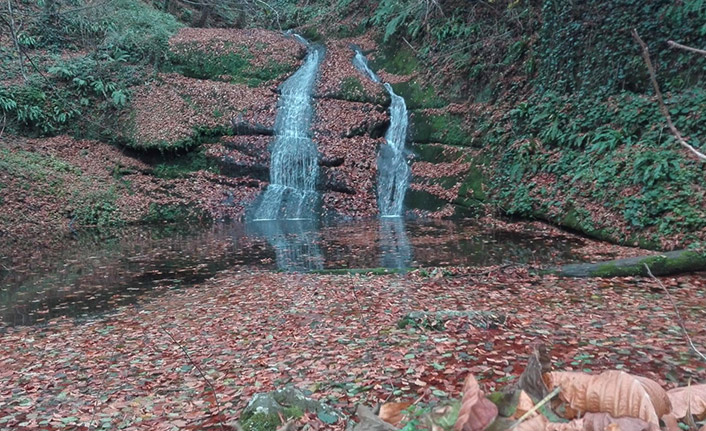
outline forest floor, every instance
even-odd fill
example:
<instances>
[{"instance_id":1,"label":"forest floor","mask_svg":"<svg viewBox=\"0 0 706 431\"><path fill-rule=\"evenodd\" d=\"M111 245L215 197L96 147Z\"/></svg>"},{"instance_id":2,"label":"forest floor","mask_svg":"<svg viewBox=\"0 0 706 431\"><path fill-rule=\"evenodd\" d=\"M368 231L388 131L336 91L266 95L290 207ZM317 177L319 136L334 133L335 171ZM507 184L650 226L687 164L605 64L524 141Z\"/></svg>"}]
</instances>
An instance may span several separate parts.
<instances>
[{"instance_id":1,"label":"forest floor","mask_svg":"<svg viewBox=\"0 0 706 431\"><path fill-rule=\"evenodd\" d=\"M652 378L666 388L706 381L706 365L690 353L664 290L648 279L630 278L577 280L535 275L526 267L493 267L481 269L451 268L441 271L414 271L404 275L326 275L228 270L197 286L147 300L82 322L60 317L43 326L3 328L0 340L0 429L201 429L236 420L252 395L292 383L351 415L359 402L370 406L385 400L412 400L422 397L422 402L431 404L459 395L465 375L471 371L487 391L502 388L520 376L534 342L541 341L549 345L555 370L600 370L617 369ZM662 279L677 305L696 346L706 343L706 292L704 275L688 275ZM477 329L464 320L450 320L441 331L397 327L404 314L416 310L478 310L506 314L506 322L492 329ZM344 429L345 424L324 425L314 414L301 418L313 429ZM206 378L215 389L216 401Z\"/></svg>"}]
</instances>

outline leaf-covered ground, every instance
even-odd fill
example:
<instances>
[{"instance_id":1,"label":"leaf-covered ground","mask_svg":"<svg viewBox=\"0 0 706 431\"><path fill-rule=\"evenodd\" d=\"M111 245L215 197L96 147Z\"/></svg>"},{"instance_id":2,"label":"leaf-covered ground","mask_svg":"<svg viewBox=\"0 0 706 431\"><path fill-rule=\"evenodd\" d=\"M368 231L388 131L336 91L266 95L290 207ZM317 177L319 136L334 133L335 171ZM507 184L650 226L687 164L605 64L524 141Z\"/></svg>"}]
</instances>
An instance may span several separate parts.
<instances>
[{"instance_id":1,"label":"leaf-covered ground","mask_svg":"<svg viewBox=\"0 0 706 431\"><path fill-rule=\"evenodd\" d=\"M0 339L0 429L196 429L217 421L232 422L253 394L291 383L307 389L350 414L356 403L372 404L387 399L415 399L421 395L430 402L459 394L464 376L472 371L488 391L498 388L520 375L533 341L542 340L552 346L552 358L556 369L597 371L616 368L653 378L665 387L706 380L706 365L689 353L667 298L649 280L625 278L617 279L568 280L532 275L527 268L449 268L446 272L416 271L403 276L340 276L227 270L199 286L119 309L109 315L80 323L62 318L41 327L5 328ZM442 332L397 328L398 319L413 310L468 310L491 310L509 316L505 324L495 329L477 329L462 321L450 321ZM706 344L706 291L701 274L665 279L697 347ZM170 335L180 343L213 383L221 409L219 418L213 393ZM325 429L344 429L342 422Z\"/></svg>"}]
</instances>

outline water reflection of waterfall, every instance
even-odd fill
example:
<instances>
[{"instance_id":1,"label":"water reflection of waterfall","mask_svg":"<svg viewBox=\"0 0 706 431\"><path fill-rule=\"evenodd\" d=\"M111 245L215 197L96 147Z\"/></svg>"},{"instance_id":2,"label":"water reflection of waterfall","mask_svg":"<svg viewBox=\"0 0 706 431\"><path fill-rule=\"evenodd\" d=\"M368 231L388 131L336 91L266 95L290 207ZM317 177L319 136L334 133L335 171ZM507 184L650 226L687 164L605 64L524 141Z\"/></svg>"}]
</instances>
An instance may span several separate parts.
<instances>
[{"instance_id":1,"label":"water reflection of waterfall","mask_svg":"<svg viewBox=\"0 0 706 431\"><path fill-rule=\"evenodd\" d=\"M256 204L256 208L253 213L253 219L258 220L293 219L314 219L317 215L318 194L315 189L318 176L318 150L311 138L309 129L313 114L312 100L311 96L318 72L319 66L324 55L323 48L311 45L299 35L294 36L308 47L308 53L302 66L279 87L281 95L278 101L278 109L275 122L275 140L271 149L270 184Z\"/></svg>"},{"instance_id":2,"label":"water reflection of waterfall","mask_svg":"<svg viewBox=\"0 0 706 431\"><path fill-rule=\"evenodd\" d=\"M316 222L312 220L269 220L250 224L256 236L264 237L270 245L274 248L276 259L277 268L284 271L307 271L324 269L324 259L319 246L320 240L320 232Z\"/></svg>"},{"instance_id":3,"label":"water reflection of waterfall","mask_svg":"<svg viewBox=\"0 0 706 431\"><path fill-rule=\"evenodd\" d=\"M390 114L390 125L385 136L386 144L381 146L378 158L378 205L381 217L400 217L403 212L403 202L408 186L410 174L410 169L406 159L405 143L408 124L408 114L404 99L395 93L389 83L385 83L384 86L391 97ZM379 83L381 79L369 68L366 57L357 48L353 62L354 66L365 74L374 82Z\"/></svg>"},{"instance_id":4,"label":"water reflection of waterfall","mask_svg":"<svg viewBox=\"0 0 706 431\"><path fill-rule=\"evenodd\" d=\"M384 218L380 219L379 237L381 256L380 254L380 266L386 268L410 268L412 261L412 250L407 237L404 221L401 217L394 218Z\"/></svg>"}]
</instances>

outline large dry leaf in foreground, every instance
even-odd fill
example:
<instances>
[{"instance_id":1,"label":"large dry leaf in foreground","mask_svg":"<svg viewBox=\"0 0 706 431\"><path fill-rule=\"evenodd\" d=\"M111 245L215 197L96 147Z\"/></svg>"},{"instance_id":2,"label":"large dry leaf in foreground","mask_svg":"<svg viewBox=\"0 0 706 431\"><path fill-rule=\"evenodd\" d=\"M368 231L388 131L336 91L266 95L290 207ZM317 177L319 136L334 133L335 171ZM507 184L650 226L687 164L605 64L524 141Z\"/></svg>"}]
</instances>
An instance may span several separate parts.
<instances>
[{"instance_id":1,"label":"large dry leaf in foreground","mask_svg":"<svg viewBox=\"0 0 706 431\"><path fill-rule=\"evenodd\" d=\"M673 412L678 420L686 416L689 406L692 415L696 416L698 420L702 420L706 418L706 384L693 385L692 386L676 388L666 392L672 404Z\"/></svg>"},{"instance_id":2,"label":"large dry leaf in foreground","mask_svg":"<svg viewBox=\"0 0 706 431\"><path fill-rule=\"evenodd\" d=\"M587 413L583 418L574 420L567 423L553 423L548 421L543 415L539 414L523 422L517 427L516 431L607 431L611 430L630 431L659 431L659 427L636 418L614 418L610 415L606 413Z\"/></svg>"},{"instance_id":3,"label":"large dry leaf in foreground","mask_svg":"<svg viewBox=\"0 0 706 431\"><path fill-rule=\"evenodd\" d=\"M648 423L640 419L629 417L623 417L615 418L607 413L586 413L583 419L584 431L600 431L607 430L611 428L616 428L622 431L660 431L659 427L653 424Z\"/></svg>"},{"instance_id":4,"label":"large dry leaf in foreground","mask_svg":"<svg viewBox=\"0 0 706 431\"><path fill-rule=\"evenodd\" d=\"M659 418L671 411L671 404L667 395L663 388L653 381L643 377L634 376L625 372L612 370L596 375L572 372L553 372L545 374L545 380L550 390L557 386L561 387L560 398L567 403L573 409L583 412L608 413L616 417L626 416L641 419L651 424L659 426Z\"/></svg>"},{"instance_id":5,"label":"large dry leaf in foreground","mask_svg":"<svg viewBox=\"0 0 706 431\"><path fill-rule=\"evenodd\" d=\"M492 402L485 397L473 375L469 374L465 381L463 391L463 396L458 418L454 426L454 431L481 431L494 421L498 414L498 409Z\"/></svg>"},{"instance_id":6,"label":"large dry leaf in foreground","mask_svg":"<svg viewBox=\"0 0 706 431\"><path fill-rule=\"evenodd\" d=\"M395 426L399 424L404 416L404 411L412 405L412 403L406 402L389 402L384 404L380 408L379 417L384 421Z\"/></svg>"}]
</instances>

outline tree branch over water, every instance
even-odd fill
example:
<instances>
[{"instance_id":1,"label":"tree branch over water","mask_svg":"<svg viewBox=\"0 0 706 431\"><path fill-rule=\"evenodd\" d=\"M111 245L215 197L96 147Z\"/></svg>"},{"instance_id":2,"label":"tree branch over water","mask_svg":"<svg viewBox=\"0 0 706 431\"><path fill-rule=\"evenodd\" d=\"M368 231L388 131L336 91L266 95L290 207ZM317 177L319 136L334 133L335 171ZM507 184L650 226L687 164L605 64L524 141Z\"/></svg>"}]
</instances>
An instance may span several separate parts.
<instances>
[{"instance_id":1,"label":"tree branch over water","mask_svg":"<svg viewBox=\"0 0 706 431\"><path fill-rule=\"evenodd\" d=\"M649 49L644 41L640 37L635 28L632 32L632 36L640 46L642 51L642 55L649 72L652 85L655 91L660 109L667 122L668 127L679 143L681 145L686 148L699 159L706 162L706 155L701 152L689 144L688 144L674 124L667 108L664 102L660 88L656 78L656 73L649 54Z\"/></svg>"}]
</instances>

